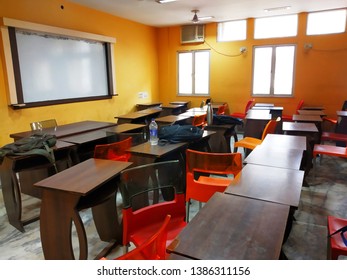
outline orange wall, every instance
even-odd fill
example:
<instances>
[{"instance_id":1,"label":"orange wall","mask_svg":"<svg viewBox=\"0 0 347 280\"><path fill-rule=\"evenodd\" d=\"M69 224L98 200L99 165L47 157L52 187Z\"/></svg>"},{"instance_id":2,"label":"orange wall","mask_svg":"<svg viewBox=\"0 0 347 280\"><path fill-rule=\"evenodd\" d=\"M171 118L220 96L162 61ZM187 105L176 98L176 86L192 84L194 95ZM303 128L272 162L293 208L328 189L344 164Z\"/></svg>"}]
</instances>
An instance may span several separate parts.
<instances>
[{"instance_id":1,"label":"orange wall","mask_svg":"<svg viewBox=\"0 0 347 280\"><path fill-rule=\"evenodd\" d=\"M189 98L178 97L176 94L177 90L176 79L176 54L178 50L211 49L211 72L210 89L212 100L228 102L231 111L243 111L247 101L251 96L252 68L252 48L257 45L278 44L297 44L296 71L294 89L294 97L286 98L256 98L256 102L274 103L279 106L284 106L284 114L293 114L300 99L304 99L306 105L324 105L328 115L336 116L335 112L341 108L343 101L347 99L347 33L342 34L318 36L305 36L306 22L306 13L301 13L299 17L299 27L298 36L291 38L287 38L260 40L252 40L254 19L248 19L248 32L246 41L216 43L216 36L217 24L213 23L206 25L205 40L208 43L183 45L180 44L180 27L160 28L159 33L159 61L160 81L164 81L159 85L161 101L165 103L175 99L180 100L190 99L193 106L198 106L203 98L199 97ZM313 49L308 52L304 50L304 43L313 43ZM242 46L247 47L247 53L240 56L236 56Z\"/></svg>"},{"instance_id":2,"label":"orange wall","mask_svg":"<svg viewBox=\"0 0 347 280\"><path fill-rule=\"evenodd\" d=\"M12 141L9 137L10 133L25 131L30 129L29 123L33 121L55 118L59 124L63 124L83 120L95 120L115 122L114 116L126 113L135 109L133 104L159 100L158 91L158 71L156 29L154 28L119 18L74 4L67 1L57 0L37 0L33 1L25 0L0 0L0 18L5 17L47 25L103 35L116 38L115 51L116 85L118 96L107 100L73 103L65 105L46 106L37 108L30 108L19 110L14 110L8 106L8 91L2 41L0 41L0 117L1 123L0 146ZM149 95L148 99L138 99L138 92L147 91ZM60 9L62 4L65 9Z\"/></svg>"}]
</instances>

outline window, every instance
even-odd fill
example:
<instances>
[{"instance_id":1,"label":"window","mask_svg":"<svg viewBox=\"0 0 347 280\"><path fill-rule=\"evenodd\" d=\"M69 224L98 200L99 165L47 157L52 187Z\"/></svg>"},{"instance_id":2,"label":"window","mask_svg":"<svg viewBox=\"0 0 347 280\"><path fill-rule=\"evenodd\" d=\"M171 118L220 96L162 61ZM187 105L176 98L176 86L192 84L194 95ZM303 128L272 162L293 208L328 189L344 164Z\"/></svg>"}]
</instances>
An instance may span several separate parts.
<instances>
[{"instance_id":1,"label":"window","mask_svg":"<svg viewBox=\"0 0 347 280\"><path fill-rule=\"evenodd\" d=\"M293 15L279 16L273 17L259 18L255 19L255 25L254 38L257 39L271 38L282 37L291 37L297 35L298 23L298 15L297 14Z\"/></svg>"},{"instance_id":2,"label":"window","mask_svg":"<svg viewBox=\"0 0 347 280\"><path fill-rule=\"evenodd\" d=\"M245 20L239 20L237 21L231 21L218 23L218 28L217 33L218 31L217 37L217 41L220 42L230 41L245 40L246 39L247 27L247 21Z\"/></svg>"},{"instance_id":3,"label":"window","mask_svg":"<svg viewBox=\"0 0 347 280\"><path fill-rule=\"evenodd\" d=\"M307 35L317 35L324 34L341 33L345 32L346 20L346 9L329 11L310 13L308 14L307 31L306 30Z\"/></svg>"},{"instance_id":4,"label":"window","mask_svg":"<svg viewBox=\"0 0 347 280\"><path fill-rule=\"evenodd\" d=\"M272 96L292 96L294 69L295 53L296 47L293 45L286 45L284 46L271 46L255 47L254 50L253 75L253 95Z\"/></svg>"},{"instance_id":5,"label":"window","mask_svg":"<svg viewBox=\"0 0 347 280\"><path fill-rule=\"evenodd\" d=\"M201 51L178 52L178 95L209 95L209 79L210 57L210 53L208 50Z\"/></svg>"}]
</instances>

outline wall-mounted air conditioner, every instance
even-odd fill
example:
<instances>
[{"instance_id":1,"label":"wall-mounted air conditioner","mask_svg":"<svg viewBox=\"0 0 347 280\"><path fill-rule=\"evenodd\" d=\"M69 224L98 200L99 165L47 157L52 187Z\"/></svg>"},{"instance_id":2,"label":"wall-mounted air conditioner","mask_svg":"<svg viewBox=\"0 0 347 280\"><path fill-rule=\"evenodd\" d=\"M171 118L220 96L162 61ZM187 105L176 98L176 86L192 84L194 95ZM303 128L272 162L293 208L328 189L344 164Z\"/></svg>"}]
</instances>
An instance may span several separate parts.
<instances>
[{"instance_id":1,"label":"wall-mounted air conditioner","mask_svg":"<svg viewBox=\"0 0 347 280\"><path fill-rule=\"evenodd\" d=\"M182 44L191 43L195 43L204 42L204 33L205 25L199 24L195 24L193 25L187 25L181 26L181 42Z\"/></svg>"}]
</instances>

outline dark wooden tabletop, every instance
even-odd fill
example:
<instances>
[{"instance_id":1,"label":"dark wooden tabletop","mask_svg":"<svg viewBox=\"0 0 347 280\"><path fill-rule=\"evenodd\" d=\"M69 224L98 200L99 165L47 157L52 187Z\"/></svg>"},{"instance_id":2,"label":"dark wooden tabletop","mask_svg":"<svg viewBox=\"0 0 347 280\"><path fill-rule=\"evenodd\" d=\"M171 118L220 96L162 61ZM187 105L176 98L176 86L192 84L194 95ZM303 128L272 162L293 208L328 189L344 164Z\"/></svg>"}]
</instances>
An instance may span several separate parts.
<instances>
[{"instance_id":1,"label":"dark wooden tabletop","mask_svg":"<svg viewBox=\"0 0 347 280\"><path fill-rule=\"evenodd\" d=\"M292 169L299 170L300 168L303 155L303 150L299 149L286 149L274 147L270 149L265 146L259 145L245 158L244 163L249 164L255 164L275 167Z\"/></svg>"},{"instance_id":2,"label":"dark wooden tabletop","mask_svg":"<svg viewBox=\"0 0 347 280\"><path fill-rule=\"evenodd\" d=\"M304 122L322 122L322 118L320 116L314 115L300 115L294 114L293 117L293 121Z\"/></svg>"},{"instance_id":3,"label":"dark wooden tabletop","mask_svg":"<svg viewBox=\"0 0 347 280\"><path fill-rule=\"evenodd\" d=\"M216 192L213 196L191 221L187 225L169 246L167 250L189 258L207 260L266 260L279 259L290 206L236 196Z\"/></svg>"},{"instance_id":4,"label":"dark wooden tabletop","mask_svg":"<svg viewBox=\"0 0 347 280\"><path fill-rule=\"evenodd\" d=\"M225 191L226 194L230 194L277 203L288 205L292 207L297 208L299 204L304 177L304 171L289 169L272 167L252 164L246 164L230 185Z\"/></svg>"},{"instance_id":5,"label":"dark wooden tabletop","mask_svg":"<svg viewBox=\"0 0 347 280\"><path fill-rule=\"evenodd\" d=\"M307 146L306 136L285 135L281 134L268 134L263 141L261 145L263 147L270 149L274 148L293 149L306 150Z\"/></svg>"},{"instance_id":6,"label":"dark wooden tabletop","mask_svg":"<svg viewBox=\"0 0 347 280\"><path fill-rule=\"evenodd\" d=\"M318 132L318 128L317 127L314 123L296 122L283 122L282 125L282 130L285 132L309 132L316 133Z\"/></svg>"},{"instance_id":7,"label":"dark wooden tabletop","mask_svg":"<svg viewBox=\"0 0 347 280\"><path fill-rule=\"evenodd\" d=\"M62 125L58 125L57 127L51 128L46 128L39 132L50 134L54 134L57 138L61 138L67 136L73 135L81 133L114 126L118 125L116 123L108 122L91 121L87 120L88 121L83 121ZM18 139L32 135L32 134L36 132L29 130L31 131L27 131L18 133L9 134L11 138Z\"/></svg>"},{"instance_id":8,"label":"dark wooden tabletop","mask_svg":"<svg viewBox=\"0 0 347 280\"><path fill-rule=\"evenodd\" d=\"M131 162L112 161L108 160L91 158L47 178L35 183L35 186L48 189L73 193L84 196L117 175L123 170L131 165Z\"/></svg>"}]
</instances>

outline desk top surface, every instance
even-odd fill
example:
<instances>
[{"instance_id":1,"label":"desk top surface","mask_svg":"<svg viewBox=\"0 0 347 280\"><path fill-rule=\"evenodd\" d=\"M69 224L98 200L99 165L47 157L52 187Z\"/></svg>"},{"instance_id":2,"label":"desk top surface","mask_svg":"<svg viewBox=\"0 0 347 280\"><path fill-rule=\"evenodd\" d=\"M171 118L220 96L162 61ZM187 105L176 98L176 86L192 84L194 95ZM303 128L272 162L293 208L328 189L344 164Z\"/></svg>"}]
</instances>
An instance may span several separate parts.
<instances>
[{"instance_id":1,"label":"desk top surface","mask_svg":"<svg viewBox=\"0 0 347 280\"><path fill-rule=\"evenodd\" d=\"M160 117L155 119L157 123L173 123L179 121L187 120L188 119L192 117L188 115L166 115L168 116Z\"/></svg>"},{"instance_id":2,"label":"desk top surface","mask_svg":"<svg viewBox=\"0 0 347 280\"><path fill-rule=\"evenodd\" d=\"M317 127L314 123L296 122L283 122L282 125L282 129L283 131L296 132L311 132L315 133L318 132L318 128Z\"/></svg>"},{"instance_id":3,"label":"desk top surface","mask_svg":"<svg viewBox=\"0 0 347 280\"><path fill-rule=\"evenodd\" d=\"M279 259L282 244L289 210L289 206L232 195L225 194L217 192L211 198L197 214L187 225L169 246L168 250L184 256L196 259L209 260L229 260L233 259L242 260L247 260L251 259L262 260Z\"/></svg>"},{"instance_id":4,"label":"desk top surface","mask_svg":"<svg viewBox=\"0 0 347 280\"><path fill-rule=\"evenodd\" d=\"M322 110L298 110L298 113L301 115L313 115L320 116L324 116L327 114Z\"/></svg>"},{"instance_id":5,"label":"desk top surface","mask_svg":"<svg viewBox=\"0 0 347 280\"><path fill-rule=\"evenodd\" d=\"M338 111L336 112L338 116L342 117L346 117L347 115L347 111Z\"/></svg>"},{"instance_id":6,"label":"desk top surface","mask_svg":"<svg viewBox=\"0 0 347 280\"><path fill-rule=\"evenodd\" d=\"M263 110L255 110L251 109L247 112L246 119L247 120L251 120L249 119L256 120L270 120L272 116L271 117L270 110L267 109Z\"/></svg>"},{"instance_id":7,"label":"desk top surface","mask_svg":"<svg viewBox=\"0 0 347 280\"><path fill-rule=\"evenodd\" d=\"M251 108L256 107L272 107L276 106L272 103L255 103L253 107Z\"/></svg>"},{"instance_id":8,"label":"desk top surface","mask_svg":"<svg viewBox=\"0 0 347 280\"><path fill-rule=\"evenodd\" d=\"M118 124L109 122L89 121L79 121L81 122L77 122L63 125L59 125L56 127L52 128L48 128L42 129L42 133L52 134L56 135L57 138L61 138L67 136L81 133L100 129L115 126ZM27 131L23 132L10 134L10 138L18 139L29 136L33 134L33 131Z\"/></svg>"},{"instance_id":9,"label":"desk top surface","mask_svg":"<svg viewBox=\"0 0 347 280\"><path fill-rule=\"evenodd\" d=\"M288 205L292 207L297 208L299 204L304 175L304 171L298 170L280 168L251 164L246 164L230 185L225 191L225 193L235 195L272 202Z\"/></svg>"},{"instance_id":10,"label":"desk top surface","mask_svg":"<svg viewBox=\"0 0 347 280\"><path fill-rule=\"evenodd\" d=\"M70 192L71 193L75 193L82 196L86 195L107 181L115 177L123 170L131 165L131 162L111 161L112 160L96 159L92 158L82 162L34 184L35 186L50 190Z\"/></svg>"},{"instance_id":11,"label":"desk top surface","mask_svg":"<svg viewBox=\"0 0 347 280\"><path fill-rule=\"evenodd\" d=\"M47 189L75 193L84 196L104 183L118 175L123 170L131 165L131 162L117 161L91 158L62 171L56 174L34 184L35 186Z\"/></svg>"},{"instance_id":12,"label":"desk top surface","mask_svg":"<svg viewBox=\"0 0 347 280\"><path fill-rule=\"evenodd\" d=\"M259 145L245 158L244 163L249 164L253 164L269 166L281 168L285 168L299 170L300 168L303 155L303 150L299 149L287 149L271 147L271 148Z\"/></svg>"},{"instance_id":13,"label":"desk top surface","mask_svg":"<svg viewBox=\"0 0 347 280\"><path fill-rule=\"evenodd\" d=\"M293 121L297 121L310 122L322 122L322 118L318 115L300 115L294 114L293 117Z\"/></svg>"},{"instance_id":14,"label":"desk top surface","mask_svg":"<svg viewBox=\"0 0 347 280\"><path fill-rule=\"evenodd\" d=\"M277 134L268 134L263 141L261 145L262 147L270 149L275 148L289 149L293 149L306 150L307 146L306 143L307 145L306 137L304 136L289 135Z\"/></svg>"}]
</instances>

